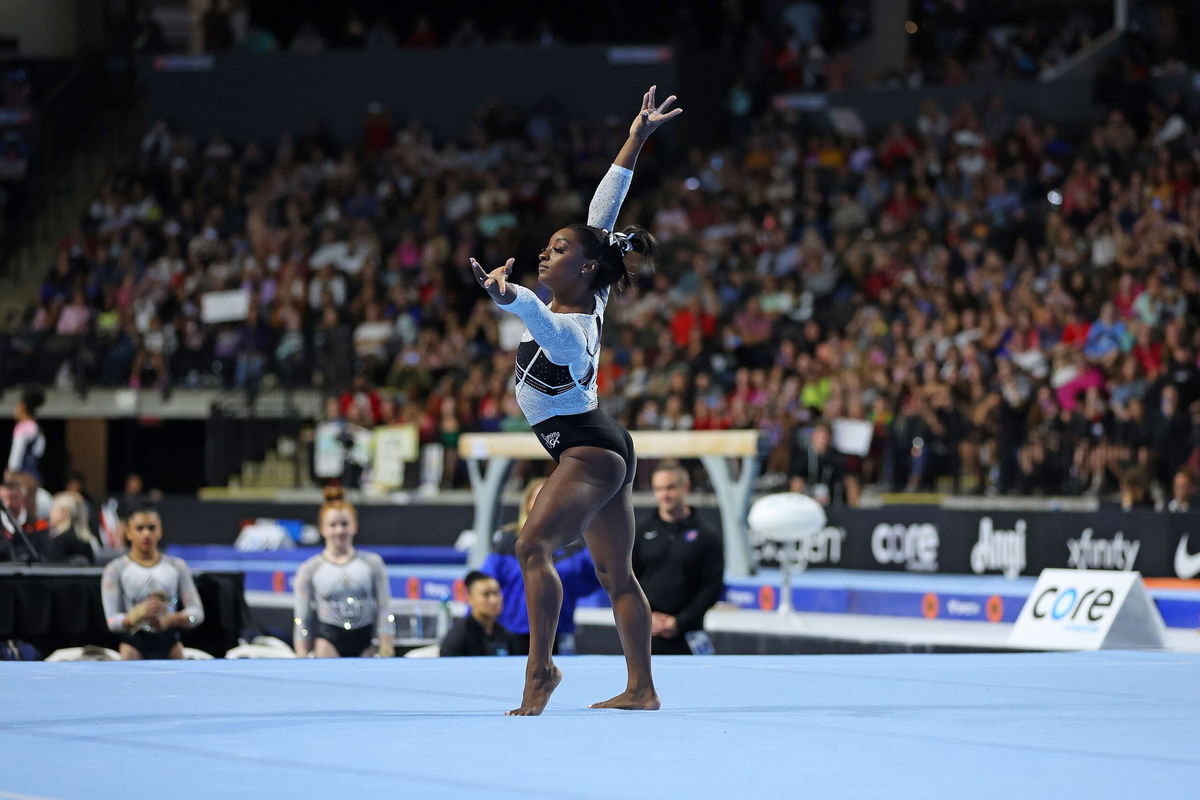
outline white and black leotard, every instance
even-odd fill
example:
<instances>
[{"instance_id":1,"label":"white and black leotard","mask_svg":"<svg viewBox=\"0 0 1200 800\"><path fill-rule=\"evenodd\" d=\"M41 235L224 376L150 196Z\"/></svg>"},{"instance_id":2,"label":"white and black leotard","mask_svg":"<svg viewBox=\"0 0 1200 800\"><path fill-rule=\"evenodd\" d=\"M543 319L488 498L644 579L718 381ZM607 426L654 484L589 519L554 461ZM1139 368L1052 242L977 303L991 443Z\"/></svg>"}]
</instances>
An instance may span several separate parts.
<instances>
[{"instance_id":1,"label":"white and black leotard","mask_svg":"<svg viewBox=\"0 0 1200 800\"><path fill-rule=\"evenodd\" d=\"M599 363L604 311L609 297L608 288L596 292L592 313L553 313L530 289L513 285L517 299L501 308L520 317L526 326L516 356L516 398L531 427L554 416L581 414L598 408L596 380ZM588 226L612 230L632 179L633 171L612 164L599 185L589 207Z\"/></svg>"},{"instance_id":2,"label":"white and black leotard","mask_svg":"<svg viewBox=\"0 0 1200 800\"><path fill-rule=\"evenodd\" d=\"M501 308L520 317L527 327L517 350L515 376L517 401L542 445L557 463L563 452L577 446L598 447L618 453L626 463L625 484L632 483L636 470L636 457L631 436L616 421L599 411L597 383L604 313L609 297L608 287L596 292L591 313L557 313L552 311L529 289L512 284L517 298ZM612 231L632 178L633 171L613 164L601 181L589 207L588 226Z\"/></svg>"}]
</instances>

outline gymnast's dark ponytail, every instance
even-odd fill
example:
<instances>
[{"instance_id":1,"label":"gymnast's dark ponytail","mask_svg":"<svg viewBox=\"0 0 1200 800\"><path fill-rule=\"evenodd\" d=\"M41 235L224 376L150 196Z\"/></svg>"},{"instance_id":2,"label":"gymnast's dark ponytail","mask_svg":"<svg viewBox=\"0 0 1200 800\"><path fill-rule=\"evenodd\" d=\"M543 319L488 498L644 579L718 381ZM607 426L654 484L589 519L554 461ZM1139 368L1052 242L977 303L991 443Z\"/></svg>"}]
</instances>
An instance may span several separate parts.
<instances>
[{"instance_id":1,"label":"gymnast's dark ponytail","mask_svg":"<svg viewBox=\"0 0 1200 800\"><path fill-rule=\"evenodd\" d=\"M36 419L37 413L39 409L45 402L45 392L39 387L35 386L31 386L24 389L21 395L21 401L29 417Z\"/></svg>"},{"instance_id":2,"label":"gymnast's dark ponytail","mask_svg":"<svg viewBox=\"0 0 1200 800\"><path fill-rule=\"evenodd\" d=\"M641 257L643 269L652 270L658 250L657 241L650 232L639 226L629 226L619 231L612 232L582 224L570 225L582 244L586 257L598 261L593 287L597 290L613 287L619 292L628 288L634 276L625 261L629 253L638 253Z\"/></svg>"}]
</instances>

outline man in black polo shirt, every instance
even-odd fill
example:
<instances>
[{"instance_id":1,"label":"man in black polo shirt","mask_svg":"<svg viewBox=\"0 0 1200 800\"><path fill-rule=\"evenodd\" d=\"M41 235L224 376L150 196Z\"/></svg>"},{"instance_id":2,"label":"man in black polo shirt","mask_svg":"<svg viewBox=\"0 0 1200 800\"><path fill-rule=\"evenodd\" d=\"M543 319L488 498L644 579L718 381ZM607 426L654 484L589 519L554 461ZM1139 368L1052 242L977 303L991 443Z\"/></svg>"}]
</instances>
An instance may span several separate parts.
<instances>
[{"instance_id":1,"label":"man in black polo shirt","mask_svg":"<svg viewBox=\"0 0 1200 800\"><path fill-rule=\"evenodd\" d=\"M502 598L499 584L494 578L474 569L466 576L467 600L471 612L456 623L443 640L438 651L442 657L467 656L487 656L508 655L514 652L514 642L512 634L496 621L502 609Z\"/></svg>"},{"instance_id":2,"label":"man in black polo shirt","mask_svg":"<svg viewBox=\"0 0 1200 800\"><path fill-rule=\"evenodd\" d=\"M724 556L722 539L719 534L702 526L686 499L690 484L687 472L677 463L663 462L652 474L652 485L658 508L638 525L633 551L633 570L652 608L652 652L657 655L693 653L692 641L702 647L708 643L702 629L705 614L721 597L723 590Z\"/></svg>"}]
</instances>

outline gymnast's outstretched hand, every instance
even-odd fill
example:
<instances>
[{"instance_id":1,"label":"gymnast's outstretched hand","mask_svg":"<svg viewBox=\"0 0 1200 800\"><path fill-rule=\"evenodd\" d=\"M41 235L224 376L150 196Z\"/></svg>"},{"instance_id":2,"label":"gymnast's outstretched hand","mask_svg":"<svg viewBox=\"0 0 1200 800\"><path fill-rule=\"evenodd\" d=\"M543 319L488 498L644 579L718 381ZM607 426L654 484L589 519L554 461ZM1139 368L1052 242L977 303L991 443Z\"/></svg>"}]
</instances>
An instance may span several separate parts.
<instances>
[{"instance_id":1,"label":"gymnast's outstretched hand","mask_svg":"<svg viewBox=\"0 0 1200 800\"><path fill-rule=\"evenodd\" d=\"M515 259L509 258L504 265L486 273L483 268L475 259L471 257L470 262L476 279L479 284L491 297L495 302L501 305L506 305L516 300L516 292L509 290L508 279Z\"/></svg>"},{"instance_id":2,"label":"gymnast's outstretched hand","mask_svg":"<svg viewBox=\"0 0 1200 800\"><path fill-rule=\"evenodd\" d=\"M629 132L631 137L643 140L647 138L659 127L666 122L683 113L683 108L677 108L667 111L677 98L672 94L660 104L655 104L656 85L652 85L643 96L642 107L631 125Z\"/></svg>"}]
</instances>

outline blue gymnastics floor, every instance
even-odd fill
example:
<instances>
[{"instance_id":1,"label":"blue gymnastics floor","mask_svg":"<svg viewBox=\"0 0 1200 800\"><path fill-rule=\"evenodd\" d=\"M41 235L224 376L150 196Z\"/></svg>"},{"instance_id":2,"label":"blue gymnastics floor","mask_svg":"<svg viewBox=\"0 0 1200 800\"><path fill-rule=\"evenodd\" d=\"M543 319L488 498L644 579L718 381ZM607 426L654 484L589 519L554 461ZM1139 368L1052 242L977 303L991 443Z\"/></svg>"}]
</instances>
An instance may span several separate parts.
<instances>
[{"instance_id":1,"label":"blue gymnastics floor","mask_svg":"<svg viewBox=\"0 0 1200 800\"><path fill-rule=\"evenodd\" d=\"M1164 792L1193 797L1200 774L1200 655L1111 652L1096 653L660 658L654 664L665 710L655 713L588 710L586 706L623 688L623 662L614 656L561 659L566 679L541 718L507 718L500 714L519 698L523 663L517 659L87 663L16 663L0 667L0 798L377 798L741 798L745 797L896 798L1132 797Z\"/></svg>"}]
</instances>

